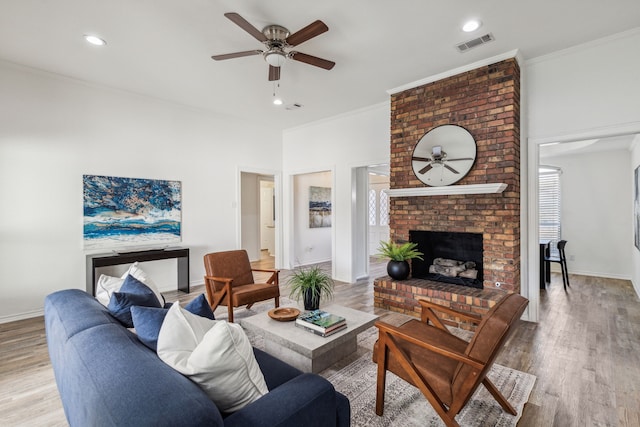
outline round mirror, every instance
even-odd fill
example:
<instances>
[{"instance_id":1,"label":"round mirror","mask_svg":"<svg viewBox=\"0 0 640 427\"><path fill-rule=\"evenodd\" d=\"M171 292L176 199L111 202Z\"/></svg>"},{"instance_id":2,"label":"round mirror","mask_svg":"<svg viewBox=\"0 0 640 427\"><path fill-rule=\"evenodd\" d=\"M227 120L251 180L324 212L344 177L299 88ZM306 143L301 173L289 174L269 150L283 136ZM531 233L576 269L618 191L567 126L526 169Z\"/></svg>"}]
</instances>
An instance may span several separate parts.
<instances>
[{"instance_id":1,"label":"round mirror","mask_svg":"<svg viewBox=\"0 0 640 427\"><path fill-rule=\"evenodd\" d=\"M446 186L458 182L471 170L476 158L476 144L472 135L463 127L455 125L443 125L432 129L423 136L415 146L412 157L412 166L414 173L419 180L429 186Z\"/></svg>"}]
</instances>

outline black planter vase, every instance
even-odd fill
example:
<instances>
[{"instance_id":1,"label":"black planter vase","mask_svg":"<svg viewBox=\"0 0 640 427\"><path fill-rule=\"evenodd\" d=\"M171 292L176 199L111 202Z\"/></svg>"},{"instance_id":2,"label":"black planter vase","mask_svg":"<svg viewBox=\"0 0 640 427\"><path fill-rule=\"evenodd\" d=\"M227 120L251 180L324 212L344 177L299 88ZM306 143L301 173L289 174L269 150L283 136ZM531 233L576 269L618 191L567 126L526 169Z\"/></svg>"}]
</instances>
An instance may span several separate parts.
<instances>
[{"instance_id":1,"label":"black planter vase","mask_svg":"<svg viewBox=\"0 0 640 427\"><path fill-rule=\"evenodd\" d=\"M396 280L404 280L408 278L410 273L410 267L408 261L398 261L390 260L387 265L387 272L390 277Z\"/></svg>"},{"instance_id":2,"label":"black planter vase","mask_svg":"<svg viewBox=\"0 0 640 427\"><path fill-rule=\"evenodd\" d=\"M319 295L315 295L315 299L313 293L310 289L305 289L303 295L304 309L308 311L312 310L316 310L319 309L319 304L320 300Z\"/></svg>"}]
</instances>

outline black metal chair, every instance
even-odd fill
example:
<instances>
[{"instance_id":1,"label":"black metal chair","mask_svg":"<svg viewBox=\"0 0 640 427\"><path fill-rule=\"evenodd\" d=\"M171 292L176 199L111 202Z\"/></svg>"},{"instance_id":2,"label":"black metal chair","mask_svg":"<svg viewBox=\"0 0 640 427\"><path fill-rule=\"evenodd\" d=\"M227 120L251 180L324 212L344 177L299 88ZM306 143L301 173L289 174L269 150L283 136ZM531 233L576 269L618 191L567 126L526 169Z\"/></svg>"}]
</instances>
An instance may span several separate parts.
<instances>
[{"instance_id":1,"label":"black metal chair","mask_svg":"<svg viewBox=\"0 0 640 427\"><path fill-rule=\"evenodd\" d=\"M559 255L558 257L552 256L548 253L545 257L545 262L549 263L552 262L559 263L562 271L563 285L566 292L567 286L570 286L568 273L568 269L566 260L565 249L567 242L566 240L560 240L557 244L558 253Z\"/></svg>"}]
</instances>

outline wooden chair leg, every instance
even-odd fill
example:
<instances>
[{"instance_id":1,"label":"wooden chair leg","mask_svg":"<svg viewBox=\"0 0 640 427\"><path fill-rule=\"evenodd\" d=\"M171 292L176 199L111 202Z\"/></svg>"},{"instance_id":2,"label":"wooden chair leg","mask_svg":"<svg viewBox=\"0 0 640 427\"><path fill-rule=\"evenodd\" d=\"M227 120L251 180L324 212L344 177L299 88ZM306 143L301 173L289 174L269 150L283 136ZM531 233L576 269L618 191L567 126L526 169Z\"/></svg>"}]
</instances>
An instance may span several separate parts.
<instances>
[{"instance_id":1,"label":"wooden chair leg","mask_svg":"<svg viewBox=\"0 0 640 427\"><path fill-rule=\"evenodd\" d=\"M486 376L482 383L485 387L506 412L512 415L517 415L517 411L513 407L496 387Z\"/></svg>"},{"instance_id":2,"label":"wooden chair leg","mask_svg":"<svg viewBox=\"0 0 640 427\"><path fill-rule=\"evenodd\" d=\"M380 340L378 344L378 349L377 362L378 366L377 373L377 381L376 402L376 406L375 411L378 416L383 416L385 394L386 378L387 349L386 345Z\"/></svg>"},{"instance_id":3,"label":"wooden chair leg","mask_svg":"<svg viewBox=\"0 0 640 427\"><path fill-rule=\"evenodd\" d=\"M275 308L278 308L279 306L279 297L275 297Z\"/></svg>"},{"instance_id":4,"label":"wooden chair leg","mask_svg":"<svg viewBox=\"0 0 640 427\"><path fill-rule=\"evenodd\" d=\"M234 320L233 315L233 309L234 309L233 305L229 302L227 306L228 308L228 322L233 323Z\"/></svg>"}]
</instances>

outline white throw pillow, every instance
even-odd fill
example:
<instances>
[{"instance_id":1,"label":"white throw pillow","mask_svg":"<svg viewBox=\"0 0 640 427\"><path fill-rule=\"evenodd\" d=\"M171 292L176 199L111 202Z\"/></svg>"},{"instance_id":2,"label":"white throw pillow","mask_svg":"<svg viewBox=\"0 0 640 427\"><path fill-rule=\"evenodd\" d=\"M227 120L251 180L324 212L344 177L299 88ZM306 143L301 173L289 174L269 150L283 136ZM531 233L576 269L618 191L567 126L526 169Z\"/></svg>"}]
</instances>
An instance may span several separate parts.
<instances>
[{"instance_id":1,"label":"white throw pillow","mask_svg":"<svg viewBox=\"0 0 640 427\"><path fill-rule=\"evenodd\" d=\"M99 278L96 287L95 295L96 299L105 306L108 306L112 294L119 291L126 277L130 274L135 278L149 287L153 291L161 305L164 305L165 301L157 286L149 276L138 266L138 262L134 262L129 268L120 278L109 276L102 274Z\"/></svg>"},{"instance_id":2,"label":"white throw pillow","mask_svg":"<svg viewBox=\"0 0 640 427\"><path fill-rule=\"evenodd\" d=\"M109 303L111 296L114 292L118 292L124 282L124 278L113 277L102 274L99 278L96 286L95 295L96 299L102 304L106 307Z\"/></svg>"},{"instance_id":3,"label":"white throw pillow","mask_svg":"<svg viewBox=\"0 0 640 427\"><path fill-rule=\"evenodd\" d=\"M255 358L251 344L240 325L221 321L212 320L190 313L175 303L169 310L160 329L157 345L157 353L161 360L199 385L222 412L235 412L269 392L264 377Z\"/></svg>"}]
</instances>

